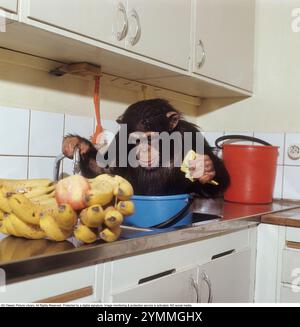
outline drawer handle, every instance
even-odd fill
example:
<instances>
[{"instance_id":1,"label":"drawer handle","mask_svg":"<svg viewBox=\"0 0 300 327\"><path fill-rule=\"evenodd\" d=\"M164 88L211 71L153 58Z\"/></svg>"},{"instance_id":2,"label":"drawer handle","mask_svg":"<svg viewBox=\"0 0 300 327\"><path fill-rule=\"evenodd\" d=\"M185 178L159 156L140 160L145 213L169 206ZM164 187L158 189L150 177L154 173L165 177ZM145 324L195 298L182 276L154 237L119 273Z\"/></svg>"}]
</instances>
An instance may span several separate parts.
<instances>
[{"instance_id":1,"label":"drawer handle","mask_svg":"<svg viewBox=\"0 0 300 327\"><path fill-rule=\"evenodd\" d=\"M64 303L76 300L89 296L93 294L93 289L92 285L87 287L76 290L68 292L58 295L40 300L36 301L36 303Z\"/></svg>"},{"instance_id":2,"label":"drawer handle","mask_svg":"<svg viewBox=\"0 0 300 327\"><path fill-rule=\"evenodd\" d=\"M231 254L235 252L236 250L234 249L233 249L223 252L220 253L212 256L211 259L212 260L220 258Z\"/></svg>"},{"instance_id":3,"label":"drawer handle","mask_svg":"<svg viewBox=\"0 0 300 327\"><path fill-rule=\"evenodd\" d=\"M200 291L199 284L193 279L195 278L191 278L191 284L194 289L196 293L196 303L200 303Z\"/></svg>"},{"instance_id":4,"label":"drawer handle","mask_svg":"<svg viewBox=\"0 0 300 327\"><path fill-rule=\"evenodd\" d=\"M134 33L133 36L131 36L129 41L131 45L132 46L136 45L140 38L141 34L141 27L140 20L138 14L135 10L132 10L130 17L135 20L136 24L136 28Z\"/></svg>"},{"instance_id":5,"label":"drawer handle","mask_svg":"<svg viewBox=\"0 0 300 327\"><path fill-rule=\"evenodd\" d=\"M286 245L288 248L296 249L300 249L300 243L298 242L288 241L287 240Z\"/></svg>"},{"instance_id":6,"label":"drawer handle","mask_svg":"<svg viewBox=\"0 0 300 327\"><path fill-rule=\"evenodd\" d=\"M123 40L126 35L128 28L128 21L126 13L126 10L123 4L121 3L118 4L117 12L120 12L122 15L123 21L123 25L121 30L116 32L117 40L119 41Z\"/></svg>"},{"instance_id":7,"label":"drawer handle","mask_svg":"<svg viewBox=\"0 0 300 327\"><path fill-rule=\"evenodd\" d=\"M201 39L198 42L198 47L201 48L201 58L197 64L197 68L200 69L204 64L206 60L206 53L204 45Z\"/></svg>"},{"instance_id":8,"label":"drawer handle","mask_svg":"<svg viewBox=\"0 0 300 327\"><path fill-rule=\"evenodd\" d=\"M168 270L154 275L151 275L151 276L140 279L138 282L139 285L156 279L169 275L170 275L176 272L176 269L170 269L172 270Z\"/></svg>"},{"instance_id":9,"label":"drawer handle","mask_svg":"<svg viewBox=\"0 0 300 327\"><path fill-rule=\"evenodd\" d=\"M201 274L201 279L206 283L208 287L208 291L209 291L207 303L212 303L213 299L212 286L211 282L206 272L203 271Z\"/></svg>"}]
</instances>

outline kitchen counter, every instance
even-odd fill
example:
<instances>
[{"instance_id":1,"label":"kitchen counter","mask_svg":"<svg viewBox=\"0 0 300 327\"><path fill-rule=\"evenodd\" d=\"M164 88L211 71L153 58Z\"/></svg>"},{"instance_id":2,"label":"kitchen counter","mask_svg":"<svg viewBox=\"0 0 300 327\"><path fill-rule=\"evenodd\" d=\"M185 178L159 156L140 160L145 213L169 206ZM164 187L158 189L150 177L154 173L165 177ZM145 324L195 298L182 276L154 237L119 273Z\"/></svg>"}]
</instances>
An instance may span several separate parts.
<instances>
[{"instance_id":1,"label":"kitchen counter","mask_svg":"<svg viewBox=\"0 0 300 327\"><path fill-rule=\"evenodd\" d=\"M267 214L262 216L261 221L262 222L264 223L278 225L292 227L296 227L300 228L300 208L294 208L296 209L292 209L281 212L275 212Z\"/></svg>"},{"instance_id":2,"label":"kitchen counter","mask_svg":"<svg viewBox=\"0 0 300 327\"><path fill-rule=\"evenodd\" d=\"M163 249L197 241L257 226L261 221L261 216L282 216L282 211L289 210L286 212L298 211L300 218L300 203L288 201L275 201L271 204L265 205L244 205L225 202L220 199L215 200L197 199L194 203L194 212L210 214L221 216L219 220L208 221L196 226L187 226L179 228L172 228L161 230L147 230L124 228L121 239L113 243L104 243L100 241L90 245L82 245L72 238L67 241L58 243L47 240L27 240L19 238L10 237L0 234L0 268L5 269L7 284L50 274L105 262L121 258Z\"/></svg>"}]
</instances>

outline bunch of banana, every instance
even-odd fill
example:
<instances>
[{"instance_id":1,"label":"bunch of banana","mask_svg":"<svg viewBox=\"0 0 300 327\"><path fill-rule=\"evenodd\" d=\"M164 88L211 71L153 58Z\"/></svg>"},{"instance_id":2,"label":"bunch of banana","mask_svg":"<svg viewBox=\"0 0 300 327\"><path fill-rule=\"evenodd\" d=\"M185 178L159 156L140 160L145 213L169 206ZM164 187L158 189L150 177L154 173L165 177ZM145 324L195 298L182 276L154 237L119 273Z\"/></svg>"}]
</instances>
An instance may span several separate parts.
<instances>
[{"instance_id":1,"label":"bunch of banana","mask_svg":"<svg viewBox=\"0 0 300 327\"><path fill-rule=\"evenodd\" d=\"M47 179L36 179L24 180L4 179L0 179L0 188L2 191L2 193L6 193L10 192L15 193L22 194L33 202L39 204L44 204L53 203L55 195L55 184L51 180ZM0 195L0 209L3 201Z\"/></svg>"},{"instance_id":2,"label":"bunch of banana","mask_svg":"<svg viewBox=\"0 0 300 327\"><path fill-rule=\"evenodd\" d=\"M61 205L57 206L55 202L51 205L37 204L33 202L23 194L17 193L7 193L5 196L2 191L6 211L3 214L3 219L0 228L0 232L18 237L23 237L29 239L39 239L48 238L55 241L63 241L70 237L73 233L74 228L77 222L77 213L72 209L70 205Z\"/></svg>"},{"instance_id":3,"label":"bunch of banana","mask_svg":"<svg viewBox=\"0 0 300 327\"><path fill-rule=\"evenodd\" d=\"M123 200L125 201L130 199L133 194L133 188L131 184L127 180L120 176L116 175L103 174L98 176L93 179L88 180L90 184L91 188L91 193L105 194L105 198L103 195L103 200L101 204L97 202L92 204L99 204L104 206L110 203L115 196L117 200ZM87 204L90 205L92 203Z\"/></svg>"},{"instance_id":4,"label":"bunch of banana","mask_svg":"<svg viewBox=\"0 0 300 327\"><path fill-rule=\"evenodd\" d=\"M62 204L57 207L57 209L51 212L44 212L40 213L40 226L41 228L49 239L55 241L63 241L67 239L73 235L73 232L78 220L77 213L73 210L71 206L67 204Z\"/></svg>"}]
</instances>

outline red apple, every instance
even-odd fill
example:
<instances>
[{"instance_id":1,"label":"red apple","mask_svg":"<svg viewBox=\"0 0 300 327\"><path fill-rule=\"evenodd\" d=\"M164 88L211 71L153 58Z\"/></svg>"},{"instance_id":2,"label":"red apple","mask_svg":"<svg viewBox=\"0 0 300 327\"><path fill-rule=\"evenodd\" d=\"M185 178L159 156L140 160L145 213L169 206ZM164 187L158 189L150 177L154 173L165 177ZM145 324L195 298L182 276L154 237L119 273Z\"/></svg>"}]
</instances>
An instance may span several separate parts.
<instances>
[{"instance_id":1,"label":"red apple","mask_svg":"<svg viewBox=\"0 0 300 327\"><path fill-rule=\"evenodd\" d=\"M58 204L68 204L75 210L80 210L86 208L86 203L85 198L87 193L90 189L90 186L87 180L83 177L79 175L73 175L75 176L70 176L61 180L57 183L56 190L55 195L56 193L56 200Z\"/></svg>"}]
</instances>

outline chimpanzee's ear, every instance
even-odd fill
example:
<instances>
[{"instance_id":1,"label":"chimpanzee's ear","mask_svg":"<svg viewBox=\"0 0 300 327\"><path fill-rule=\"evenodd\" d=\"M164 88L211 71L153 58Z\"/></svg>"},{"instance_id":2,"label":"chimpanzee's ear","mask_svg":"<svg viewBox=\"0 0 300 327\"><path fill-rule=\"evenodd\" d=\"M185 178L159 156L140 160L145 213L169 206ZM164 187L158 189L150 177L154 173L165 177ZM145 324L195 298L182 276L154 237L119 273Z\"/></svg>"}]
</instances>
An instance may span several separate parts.
<instances>
[{"instance_id":1,"label":"chimpanzee's ear","mask_svg":"<svg viewBox=\"0 0 300 327\"><path fill-rule=\"evenodd\" d=\"M123 115L122 115L118 117L116 121L117 123L122 124L123 120Z\"/></svg>"},{"instance_id":2,"label":"chimpanzee's ear","mask_svg":"<svg viewBox=\"0 0 300 327\"><path fill-rule=\"evenodd\" d=\"M167 119L168 117L170 130L172 130L176 128L178 124L180 118L180 114L174 111L171 111L166 114Z\"/></svg>"}]
</instances>

